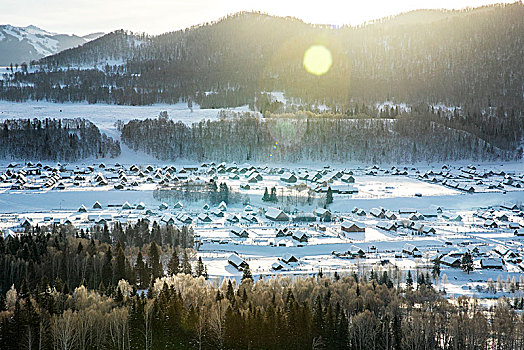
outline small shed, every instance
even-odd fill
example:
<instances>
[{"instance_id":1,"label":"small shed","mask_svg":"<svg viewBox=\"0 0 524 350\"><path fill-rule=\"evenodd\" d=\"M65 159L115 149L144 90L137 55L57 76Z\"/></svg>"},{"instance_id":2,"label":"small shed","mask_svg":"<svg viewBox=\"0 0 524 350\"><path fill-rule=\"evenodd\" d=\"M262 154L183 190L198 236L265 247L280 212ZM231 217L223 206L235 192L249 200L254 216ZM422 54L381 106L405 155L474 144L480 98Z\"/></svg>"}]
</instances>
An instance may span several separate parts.
<instances>
[{"instance_id":1,"label":"small shed","mask_svg":"<svg viewBox=\"0 0 524 350\"><path fill-rule=\"evenodd\" d=\"M228 263L230 264L238 270L241 271L249 267L248 263L243 259L236 254L231 254L228 259Z\"/></svg>"},{"instance_id":2,"label":"small shed","mask_svg":"<svg viewBox=\"0 0 524 350\"><path fill-rule=\"evenodd\" d=\"M498 258L482 258L480 262L480 266L484 269L500 269L500 270L504 268L504 265L502 259Z\"/></svg>"},{"instance_id":3,"label":"small shed","mask_svg":"<svg viewBox=\"0 0 524 350\"><path fill-rule=\"evenodd\" d=\"M248 231L246 229L239 227L233 227L230 232L237 236L243 238L247 238L249 235Z\"/></svg>"},{"instance_id":4,"label":"small shed","mask_svg":"<svg viewBox=\"0 0 524 350\"><path fill-rule=\"evenodd\" d=\"M275 262L271 265L271 267L272 269L276 271L282 270L284 268L283 264L279 261Z\"/></svg>"},{"instance_id":5,"label":"small shed","mask_svg":"<svg viewBox=\"0 0 524 350\"><path fill-rule=\"evenodd\" d=\"M201 222L207 223L212 222L212 220L210 216L206 213L200 213L197 218Z\"/></svg>"},{"instance_id":6,"label":"small shed","mask_svg":"<svg viewBox=\"0 0 524 350\"><path fill-rule=\"evenodd\" d=\"M440 259L440 263L443 265L455 268L459 268L461 265L461 260L460 258L447 255L446 255L441 258Z\"/></svg>"},{"instance_id":7,"label":"small shed","mask_svg":"<svg viewBox=\"0 0 524 350\"><path fill-rule=\"evenodd\" d=\"M294 263L298 262L298 258L294 255L289 253L286 253L281 259L284 263L288 264L290 263Z\"/></svg>"},{"instance_id":8,"label":"small shed","mask_svg":"<svg viewBox=\"0 0 524 350\"><path fill-rule=\"evenodd\" d=\"M486 220L484 223L484 227L489 228L498 228L498 224L493 220Z\"/></svg>"},{"instance_id":9,"label":"small shed","mask_svg":"<svg viewBox=\"0 0 524 350\"><path fill-rule=\"evenodd\" d=\"M383 219L385 218L385 214L384 211L378 208L373 208L370 210L370 214L375 217L378 218Z\"/></svg>"},{"instance_id":10,"label":"small shed","mask_svg":"<svg viewBox=\"0 0 524 350\"><path fill-rule=\"evenodd\" d=\"M376 226L381 229L387 231L396 231L397 229L397 227L394 222L378 222Z\"/></svg>"},{"instance_id":11,"label":"small shed","mask_svg":"<svg viewBox=\"0 0 524 350\"><path fill-rule=\"evenodd\" d=\"M403 248L402 252L407 254L414 255L414 253L419 251L419 249L414 245L410 243L406 243Z\"/></svg>"},{"instance_id":12,"label":"small shed","mask_svg":"<svg viewBox=\"0 0 524 350\"><path fill-rule=\"evenodd\" d=\"M293 216L293 221L296 222L315 222L316 220L316 216L312 213L299 213Z\"/></svg>"},{"instance_id":13,"label":"small shed","mask_svg":"<svg viewBox=\"0 0 524 350\"><path fill-rule=\"evenodd\" d=\"M355 181L354 177L352 175L346 174L347 175L343 175L340 180L346 183L354 183Z\"/></svg>"},{"instance_id":14,"label":"small shed","mask_svg":"<svg viewBox=\"0 0 524 350\"><path fill-rule=\"evenodd\" d=\"M287 172L285 173L284 173L280 176L280 180L283 182L290 183L296 183L298 179L297 178L294 174Z\"/></svg>"},{"instance_id":15,"label":"small shed","mask_svg":"<svg viewBox=\"0 0 524 350\"><path fill-rule=\"evenodd\" d=\"M306 232L299 230L293 232L292 238L298 241L303 243L308 242L308 235Z\"/></svg>"},{"instance_id":16,"label":"small shed","mask_svg":"<svg viewBox=\"0 0 524 350\"><path fill-rule=\"evenodd\" d=\"M365 225L361 223L350 221L345 221L341 223L341 230L345 232L351 233L352 232L365 232Z\"/></svg>"},{"instance_id":17,"label":"small shed","mask_svg":"<svg viewBox=\"0 0 524 350\"><path fill-rule=\"evenodd\" d=\"M232 223L238 223L240 221L237 215L231 214L232 215L228 215L228 217L226 219L227 222Z\"/></svg>"}]
</instances>

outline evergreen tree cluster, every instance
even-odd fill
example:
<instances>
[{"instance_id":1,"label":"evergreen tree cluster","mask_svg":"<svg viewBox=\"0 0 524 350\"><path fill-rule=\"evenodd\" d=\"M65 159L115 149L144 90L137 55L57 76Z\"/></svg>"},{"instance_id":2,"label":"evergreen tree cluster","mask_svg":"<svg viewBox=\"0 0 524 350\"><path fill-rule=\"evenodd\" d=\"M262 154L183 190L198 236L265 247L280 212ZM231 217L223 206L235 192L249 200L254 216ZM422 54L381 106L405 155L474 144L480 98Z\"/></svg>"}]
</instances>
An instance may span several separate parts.
<instances>
[{"instance_id":1,"label":"evergreen tree cluster","mask_svg":"<svg viewBox=\"0 0 524 350\"><path fill-rule=\"evenodd\" d=\"M155 241L164 234L153 233L159 227L153 224L149 241L140 248L132 243L123 244L113 236L122 227L100 227L90 231L77 230L69 225L35 228L24 235L0 241L0 348L8 350L21 349L194 349L430 349L489 349L488 343L499 349L522 349L524 318L518 311L522 309L522 298L508 299L487 310L466 298L450 303L433 289L429 271L417 271L415 290L412 272L408 272L405 289L399 288L403 275L389 269L372 270L361 274L328 276L321 271L316 277L290 279L282 277L255 281L250 270L245 270L240 284L227 279L220 285L206 282L207 269L200 258L196 259L193 250ZM114 244L102 243L96 236L105 239L107 234ZM131 229L142 230L142 222Z\"/></svg>"},{"instance_id":2,"label":"evergreen tree cluster","mask_svg":"<svg viewBox=\"0 0 524 350\"><path fill-rule=\"evenodd\" d=\"M270 194L268 191L267 186L264 190L264 194L262 198L262 200L266 202L270 202L274 203L278 202L276 187L273 186L270 191Z\"/></svg>"},{"instance_id":3,"label":"evergreen tree cluster","mask_svg":"<svg viewBox=\"0 0 524 350\"><path fill-rule=\"evenodd\" d=\"M139 219L135 224L124 226L118 223L114 224L110 229L107 225L101 226L97 226L91 231L91 235L96 239L100 239L104 243L110 243L120 241L124 246L137 247L142 247L147 244L154 242L159 246L169 245L173 247L178 246L182 248L191 248L194 243L194 235L192 227L184 226L180 228L171 224L161 225L155 221L152 225L146 220Z\"/></svg>"},{"instance_id":4,"label":"evergreen tree cluster","mask_svg":"<svg viewBox=\"0 0 524 350\"><path fill-rule=\"evenodd\" d=\"M37 287L42 280L61 291L65 289L70 291L82 284L91 289L96 289L103 285L105 289L116 285L123 278L140 287L147 288L153 278L163 277L167 260L165 255L169 249L178 249L184 273L195 273L204 274L204 267L191 267L196 264L195 257L187 252L193 245L193 231L185 226L180 229L170 225L160 226L154 223L150 230L143 220L134 225L128 225L124 228L119 224L111 228L96 226L90 231L79 230L69 225L31 228L26 234L4 240L0 236L0 293L4 293L13 285L18 288L25 283L32 289Z\"/></svg>"},{"instance_id":5,"label":"evergreen tree cluster","mask_svg":"<svg viewBox=\"0 0 524 350\"><path fill-rule=\"evenodd\" d=\"M500 303L486 310L467 299L459 299L457 303L449 303L426 284L420 284L416 290L395 288L387 271L366 277L333 275L291 279L275 278L254 282L247 271L240 285L227 279L220 286L206 282L204 278L181 274L158 278L151 284L146 292L139 292L134 285L122 279L113 287L86 288L84 284L70 290L58 283L51 285L44 279L35 287L25 282L17 288L12 287L0 297L0 348L10 350L23 348L34 349L244 349L447 349L522 349L524 318L517 310L521 309L522 298Z\"/></svg>"},{"instance_id":6,"label":"evergreen tree cluster","mask_svg":"<svg viewBox=\"0 0 524 350\"><path fill-rule=\"evenodd\" d=\"M100 133L99 129L92 123L84 119L51 119L47 118L42 120L36 119L11 119L0 122L0 159L19 159L65 161L71 161L91 157L117 157L120 153L120 143Z\"/></svg>"}]
</instances>

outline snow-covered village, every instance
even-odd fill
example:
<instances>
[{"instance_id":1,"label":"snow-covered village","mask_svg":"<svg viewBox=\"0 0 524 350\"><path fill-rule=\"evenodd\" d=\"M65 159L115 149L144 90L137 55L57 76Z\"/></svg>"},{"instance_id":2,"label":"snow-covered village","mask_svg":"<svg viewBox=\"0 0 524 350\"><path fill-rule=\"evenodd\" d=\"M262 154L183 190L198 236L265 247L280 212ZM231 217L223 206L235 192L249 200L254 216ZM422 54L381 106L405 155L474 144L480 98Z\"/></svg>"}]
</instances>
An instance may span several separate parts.
<instances>
[{"instance_id":1,"label":"snow-covered village","mask_svg":"<svg viewBox=\"0 0 524 350\"><path fill-rule=\"evenodd\" d=\"M289 277L346 274L362 271L389 272L400 286L420 275L431 276L438 289L452 296L464 295L490 299L506 295L520 295L524 274L524 207L524 173L514 166L492 165L446 165L430 167L372 167L336 168L331 166L286 168L245 164L207 163L195 165L169 165L98 163L75 165L12 162L1 167L0 200L2 207L0 222L4 240L29 232L36 227L71 225L88 233L96 226L131 225L141 221L149 225L187 227L192 232L193 248L206 266L209 279L222 282L225 277L240 280L247 265L257 280L282 275Z\"/></svg>"}]
</instances>

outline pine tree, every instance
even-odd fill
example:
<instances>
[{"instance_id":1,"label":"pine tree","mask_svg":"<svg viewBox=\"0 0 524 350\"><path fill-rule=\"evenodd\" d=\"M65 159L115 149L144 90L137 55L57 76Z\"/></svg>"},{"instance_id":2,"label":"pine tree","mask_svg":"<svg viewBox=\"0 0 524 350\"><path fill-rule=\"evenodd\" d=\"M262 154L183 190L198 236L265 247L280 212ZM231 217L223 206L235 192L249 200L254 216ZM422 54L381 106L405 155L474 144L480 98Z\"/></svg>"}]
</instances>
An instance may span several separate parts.
<instances>
[{"instance_id":1,"label":"pine tree","mask_svg":"<svg viewBox=\"0 0 524 350\"><path fill-rule=\"evenodd\" d=\"M392 348L395 350L401 350L402 348L402 330L401 321L400 317L396 314L393 316L392 327Z\"/></svg>"},{"instance_id":2,"label":"pine tree","mask_svg":"<svg viewBox=\"0 0 524 350\"><path fill-rule=\"evenodd\" d=\"M113 275L112 256L111 246L108 246L107 250L104 256L104 260L102 268L102 280L107 287L111 284Z\"/></svg>"},{"instance_id":3,"label":"pine tree","mask_svg":"<svg viewBox=\"0 0 524 350\"><path fill-rule=\"evenodd\" d=\"M154 221L153 224L151 231L151 240L157 242L155 243L159 246L162 246L162 237L160 227L156 221Z\"/></svg>"},{"instance_id":4,"label":"pine tree","mask_svg":"<svg viewBox=\"0 0 524 350\"><path fill-rule=\"evenodd\" d=\"M466 252L463 256L462 258L461 265L462 270L468 273L469 274L472 270L473 272L473 260L471 254L468 252Z\"/></svg>"},{"instance_id":5,"label":"pine tree","mask_svg":"<svg viewBox=\"0 0 524 350\"><path fill-rule=\"evenodd\" d=\"M440 262L437 260L435 260L432 271L433 278L436 280L440 275L441 271L440 266Z\"/></svg>"},{"instance_id":6,"label":"pine tree","mask_svg":"<svg viewBox=\"0 0 524 350\"><path fill-rule=\"evenodd\" d=\"M320 295L318 295L314 305L313 316L313 335L316 336L321 336L324 332L324 310L322 305L322 301Z\"/></svg>"},{"instance_id":7,"label":"pine tree","mask_svg":"<svg viewBox=\"0 0 524 350\"><path fill-rule=\"evenodd\" d=\"M220 199L227 204L229 204L229 189L226 183L221 183L219 187L220 187Z\"/></svg>"},{"instance_id":8,"label":"pine tree","mask_svg":"<svg viewBox=\"0 0 524 350\"><path fill-rule=\"evenodd\" d=\"M250 280L253 281L253 277L249 267L248 265L243 271L242 281L246 280Z\"/></svg>"},{"instance_id":9,"label":"pine tree","mask_svg":"<svg viewBox=\"0 0 524 350\"><path fill-rule=\"evenodd\" d=\"M175 275L179 273L180 273L180 262L179 258L178 251L176 248L172 250L174 251L173 252L171 258L168 264L168 273L171 275Z\"/></svg>"},{"instance_id":10,"label":"pine tree","mask_svg":"<svg viewBox=\"0 0 524 350\"><path fill-rule=\"evenodd\" d=\"M348 347L349 328L349 324L345 314L342 311L341 315L338 328L338 340L336 346L336 348L341 349L347 349Z\"/></svg>"},{"instance_id":11,"label":"pine tree","mask_svg":"<svg viewBox=\"0 0 524 350\"><path fill-rule=\"evenodd\" d=\"M77 247L77 255L80 255L81 254L83 250L83 246L81 242L80 241Z\"/></svg>"},{"instance_id":12,"label":"pine tree","mask_svg":"<svg viewBox=\"0 0 524 350\"><path fill-rule=\"evenodd\" d=\"M229 301L233 302L234 300L234 292L231 280L228 280L228 284L226 293L226 297Z\"/></svg>"},{"instance_id":13,"label":"pine tree","mask_svg":"<svg viewBox=\"0 0 524 350\"><path fill-rule=\"evenodd\" d=\"M117 283L122 279L123 279L127 280L126 267L126 260L122 246L120 242L121 241L118 241L117 246L117 254L115 260L115 264L113 272L113 283Z\"/></svg>"},{"instance_id":14,"label":"pine tree","mask_svg":"<svg viewBox=\"0 0 524 350\"><path fill-rule=\"evenodd\" d=\"M418 272L417 275L417 289L420 289L422 285L425 285L426 283L426 281L424 273L420 272Z\"/></svg>"},{"instance_id":15,"label":"pine tree","mask_svg":"<svg viewBox=\"0 0 524 350\"><path fill-rule=\"evenodd\" d=\"M204 265L201 257L199 257L198 260L196 272L197 276L203 276L205 272L205 267Z\"/></svg>"},{"instance_id":16,"label":"pine tree","mask_svg":"<svg viewBox=\"0 0 524 350\"><path fill-rule=\"evenodd\" d=\"M149 255L150 263L150 267L153 280L154 279L160 278L164 276L164 273L161 261L160 260L160 253L158 245L154 242L152 242L150 248Z\"/></svg>"},{"instance_id":17,"label":"pine tree","mask_svg":"<svg viewBox=\"0 0 524 350\"><path fill-rule=\"evenodd\" d=\"M333 193L331 188L329 185L326 195L326 204L328 205L332 203L333 203Z\"/></svg>"},{"instance_id":18,"label":"pine tree","mask_svg":"<svg viewBox=\"0 0 524 350\"><path fill-rule=\"evenodd\" d=\"M147 267L143 259L143 257L141 251L139 250L137 257L137 261L135 267L135 275L137 276L138 284L140 287L144 288L148 284L151 279L151 277Z\"/></svg>"},{"instance_id":19,"label":"pine tree","mask_svg":"<svg viewBox=\"0 0 524 350\"><path fill-rule=\"evenodd\" d=\"M278 202L277 193L275 186L271 188L271 193L269 199L270 202L274 202L274 203Z\"/></svg>"},{"instance_id":20,"label":"pine tree","mask_svg":"<svg viewBox=\"0 0 524 350\"><path fill-rule=\"evenodd\" d=\"M215 204L219 203L218 190L218 188L216 182L212 180L211 179L209 184L210 192L210 200L211 204Z\"/></svg>"},{"instance_id":21,"label":"pine tree","mask_svg":"<svg viewBox=\"0 0 524 350\"><path fill-rule=\"evenodd\" d=\"M187 249L184 249L183 255L182 266L182 272L185 274L191 275L192 273L192 269Z\"/></svg>"},{"instance_id":22,"label":"pine tree","mask_svg":"<svg viewBox=\"0 0 524 350\"><path fill-rule=\"evenodd\" d=\"M428 288L431 288L432 287L432 283L429 272L426 272L425 279L425 283Z\"/></svg>"},{"instance_id":23,"label":"pine tree","mask_svg":"<svg viewBox=\"0 0 524 350\"><path fill-rule=\"evenodd\" d=\"M409 269L407 277L406 284L407 289L412 289L413 285L413 281L411 272Z\"/></svg>"},{"instance_id":24,"label":"pine tree","mask_svg":"<svg viewBox=\"0 0 524 350\"><path fill-rule=\"evenodd\" d=\"M270 199L267 187L265 187L264 194L262 198L263 199L261 200L266 202L270 200Z\"/></svg>"},{"instance_id":25,"label":"pine tree","mask_svg":"<svg viewBox=\"0 0 524 350\"><path fill-rule=\"evenodd\" d=\"M102 233L101 241L104 243L111 243L111 240L108 227L107 224L104 224L103 228Z\"/></svg>"}]
</instances>

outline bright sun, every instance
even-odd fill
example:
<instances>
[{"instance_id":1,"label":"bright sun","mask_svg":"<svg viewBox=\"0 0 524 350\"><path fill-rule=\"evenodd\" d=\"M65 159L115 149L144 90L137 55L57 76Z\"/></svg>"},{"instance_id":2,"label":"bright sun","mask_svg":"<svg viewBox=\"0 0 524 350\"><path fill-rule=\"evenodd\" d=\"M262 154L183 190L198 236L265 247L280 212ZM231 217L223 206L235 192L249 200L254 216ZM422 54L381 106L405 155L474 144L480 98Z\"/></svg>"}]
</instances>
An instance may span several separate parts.
<instances>
[{"instance_id":1,"label":"bright sun","mask_svg":"<svg viewBox=\"0 0 524 350\"><path fill-rule=\"evenodd\" d=\"M327 73L332 65L332 57L331 53L325 46L319 45L313 45L306 50L304 54L303 63L304 67L309 73L320 76Z\"/></svg>"}]
</instances>

